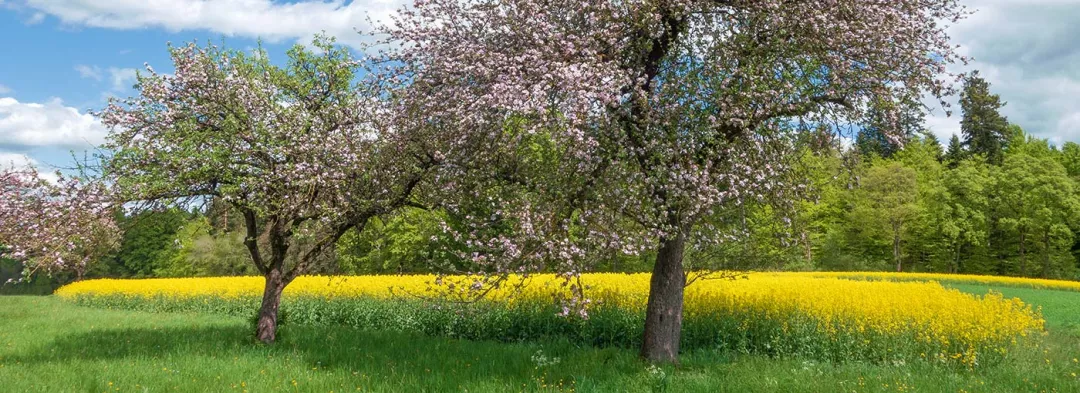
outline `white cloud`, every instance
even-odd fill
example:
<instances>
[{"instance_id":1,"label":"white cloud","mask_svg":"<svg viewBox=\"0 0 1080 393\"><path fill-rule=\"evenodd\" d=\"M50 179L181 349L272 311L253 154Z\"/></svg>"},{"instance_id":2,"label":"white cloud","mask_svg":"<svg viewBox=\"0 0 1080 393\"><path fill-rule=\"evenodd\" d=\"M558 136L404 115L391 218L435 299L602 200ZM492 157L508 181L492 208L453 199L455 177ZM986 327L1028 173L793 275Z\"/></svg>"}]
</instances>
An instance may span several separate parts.
<instances>
[{"instance_id":1,"label":"white cloud","mask_svg":"<svg viewBox=\"0 0 1080 393\"><path fill-rule=\"evenodd\" d=\"M10 88L2 84L0 84L0 94L5 94L13 92L14 91Z\"/></svg>"},{"instance_id":2,"label":"white cloud","mask_svg":"<svg viewBox=\"0 0 1080 393\"><path fill-rule=\"evenodd\" d=\"M61 100L53 99L43 103L20 103L14 98L0 98L0 147L56 147L74 149L81 149L103 143L108 130L93 116L79 111L75 108L64 106Z\"/></svg>"},{"instance_id":3,"label":"white cloud","mask_svg":"<svg viewBox=\"0 0 1080 393\"><path fill-rule=\"evenodd\" d=\"M991 92L999 95L1008 104L1001 110L1011 123L1019 125L1029 133L1057 144L1067 141L1080 141L1080 56L1080 41L1074 40L1080 33L1080 0L966 0L964 4L977 12L971 17L962 21L950 30L954 42L961 45L961 53L974 58L968 67L954 67L954 71L979 70L981 76L991 83ZM951 97L953 117L945 118L942 110L927 118L927 125L946 143L953 132L959 134L960 112L956 97Z\"/></svg>"},{"instance_id":4,"label":"white cloud","mask_svg":"<svg viewBox=\"0 0 1080 393\"><path fill-rule=\"evenodd\" d=\"M343 43L355 45L365 41L354 29L369 30L371 26L368 20L384 21L402 4L402 0L364 0L342 1L304 0L288 3L265 0L113 0L109 1L91 0L25 0L26 6L56 17L63 23L75 25L119 29L161 28L171 31L206 30L230 36L259 37L274 42L287 39L305 39L315 33L323 31L335 36Z\"/></svg>"},{"instance_id":5,"label":"white cloud","mask_svg":"<svg viewBox=\"0 0 1080 393\"><path fill-rule=\"evenodd\" d=\"M40 23L43 22L46 16L44 13L40 12L35 12L30 18L25 21L25 24L30 25L35 25Z\"/></svg>"},{"instance_id":6,"label":"white cloud","mask_svg":"<svg viewBox=\"0 0 1080 393\"><path fill-rule=\"evenodd\" d=\"M954 112L951 117L945 116L944 110L938 109L930 113L926 118L926 126L938 139L944 143L948 142L954 134L958 136L962 137L960 126L959 113Z\"/></svg>"},{"instance_id":7,"label":"white cloud","mask_svg":"<svg viewBox=\"0 0 1080 393\"><path fill-rule=\"evenodd\" d=\"M39 163L38 161L23 154L6 152L0 151L0 169L13 168L19 169L34 168L38 171L38 176L43 179L51 183L55 184L59 182L59 178L55 171Z\"/></svg>"},{"instance_id":8,"label":"white cloud","mask_svg":"<svg viewBox=\"0 0 1080 393\"><path fill-rule=\"evenodd\" d=\"M137 75L136 69L132 68L120 68L110 67L109 72L112 83L112 89L115 91L123 91L132 87Z\"/></svg>"},{"instance_id":9,"label":"white cloud","mask_svg":"<svg viewBox=\"0 0 1080 393\"><path fill-rule=\"evenodd\" d=\"M1009 103L1002 111L1010 120L1037 136L1054 140L1080 140L1080 132L1076 120L1080 113L1080 95L1076 94L1080 78L1080 32L1080 0L962 0L963 4L978 12L949 30L955 43L962 45L961 52L976 58L971 65L957 70L979 69L992 86L992 90ZM370 30L368 18L384 22L405 0L300 0L288 2L276 0L21 0L26 8L58 18L63 24L127 30L157 28L173 31L207 31L226 35L252 38L259 37L272 42L284 40L305 40L316 32L325 31L347 44L355 46L365 41L353 29ZM928 123L937 135L947 137L959 129L959 108L953 106L953 117L945 118L941 108L929 117ZM101 80L106 78L101 69L88 68L85 77Z\"/></svg>"},{"instance_id":10,"label":"white cloud","mask_svg":"<svg viewBox=\"0 0 1080 393\"><path fill-rule=\"evenodd\" d=\"M20 168L34 166L32 167L37 167L37 161L25 155L17 153L4 152L0 151L0 169L7 168Z\"/></svg>"},{"instance_id":11,"label":"white cloud","mask_svg":"<svg viewBox=\"0 0 1080 393\"><path fill-rule=\"evenodd\" d=\"M101 68L97 66L91 66L79 64L73 68L79 73L81 77L95 80L100 81L103 79L103 74Z\"/></svg>"},{"instance_id":12,"label":"white cloud","mask_svg":"<svg viewBox=\"0 0 1080 393\"><path fill-rule=\"evenodd\" d=\"M93 66L80 64L73 67L83 78L92 79L100 82L106 79L106 74L111 85L111 90L118 92L126 90L132 87L137 75L137 70L133 68L127 68L109 67L106 69L95 65Z\"/></svg>"}]
</instances>

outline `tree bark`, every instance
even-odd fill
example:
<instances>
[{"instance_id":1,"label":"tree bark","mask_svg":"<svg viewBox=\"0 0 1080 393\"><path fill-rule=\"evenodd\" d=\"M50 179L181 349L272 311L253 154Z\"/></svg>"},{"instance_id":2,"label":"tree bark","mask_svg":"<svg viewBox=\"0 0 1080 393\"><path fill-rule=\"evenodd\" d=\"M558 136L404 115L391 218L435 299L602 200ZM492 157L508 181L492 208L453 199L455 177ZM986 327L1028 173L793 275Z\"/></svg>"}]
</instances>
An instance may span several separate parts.
<instances>
[{"instance_id":1,"label":"tree bark","mask_svg":"<svg viewBox=\"0 0 1080 393\"><path fill-rule=\"evenodd\" d=\"M284 289L287 284L280 269L270 269L265 276L266 282L262 303L258 316L256 336L258 340L264 343L269 344L275 342L277 327L280 301Z\"/></svg>"},{"instance_id":2,"label":"tree bark","mask_svg":"<svg viewBox=\"0 0 1080 393\"><path fill-rule=\"evenodd\" d=\"M812 247L807 231L801 231L801 237L803 242L806 261L808 265L812 264L813 260L812 255Z\"/></svg>"},{"instance_id":3,"label":"tree bark","mask_svg":"<svg viewBox=\"0 0 1080 393\"><path fill-rule=\"evenodd\" d=\"M894 238L893 247L894 259L896 266L896 271L901 273L902 267L900 241L900 226L894 224Z\"/></svg>"},{"instance_id":4,"label":"tree bark","mask_svg":"<svg viewBox=\"0 0 1080 393\"><path fill-rule=\"evenodd\" d=\"M662 363L677 363L681 333L684 291L686 280L683 263L686 236L680 233L669 239L661 239L661 245L654 265L647 307L641 356L648 361Z\"/></svg>"},{"instance_id":5,"label":"tree bark","mask_svg":"<svg viewBox=\"0 0 1080 393\"><path fill-rule=\"evenodd\" d=\"M1026 261L1025 248L1026 234L1024 230L1020 230L1020 243L1019 247L1020 261L1020 276L1025 277L1027 276L1026 271L1027 264Z\"/></svg>"},{"instance_id":6,"label":"tree bark","mask_svg":"<svg viewBox=\"0 0 1080 393\"><path fill-rule=\"evenodd\" d=\"M1042 272L1041 277L1044 278L1049 278L1050 271L1051 267L1050 252L1050 240L1049 235L1050 231L1048 229L1044 231L1043 241L1044 249L1044 259Z\"/></svg>"},{"instance_id":7,"label":"tree bark","mask_svg":"<svg viewBox=\"0 0 1080 393\"><path fill-rule=\"evenodd\" d=\"M963 245L958 239L956 242L954 259L955 257L953 273L960 273L963 269L961 265L961 254Z\"/></svg>"}]
</instances>

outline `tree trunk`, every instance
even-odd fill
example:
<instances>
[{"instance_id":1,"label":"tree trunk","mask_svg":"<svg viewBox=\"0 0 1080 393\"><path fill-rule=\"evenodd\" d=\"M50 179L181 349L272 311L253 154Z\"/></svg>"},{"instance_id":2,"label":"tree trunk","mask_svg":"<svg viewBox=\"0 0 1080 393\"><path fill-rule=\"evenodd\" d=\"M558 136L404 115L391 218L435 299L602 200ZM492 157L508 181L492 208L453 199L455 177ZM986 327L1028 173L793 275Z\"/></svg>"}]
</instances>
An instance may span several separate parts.
<instances>
[{"instance_id":1,"label":"tree trunk","mask_svg":"<svg viewBox=\"0 0 1080 393\"><path fill-rule=\"evenodd\" d=\"M960 241L956 241L955 252L954 270L953 273L960 273L964 270L961 265L961 256L963 245Z\"/></svg>"},{"instance_id":2,"label":"tree trunk","mask_svg":"<svg viewBox=\"0 0 1080 393\"><path fill-rule=\"evenodd\" d=\"M900 230L898 225L894 225L894 238L893 247L894 259L896 266L896 271L901 273L902 269L902 264L900 250Z\"/></svg>"},{"instance_id":3,"label":"tree trunk","mask_svg":"<svg viewBox=\"0 0 1080 393\"><path fill-rule=\"evenodd\" d=\"M259 341L269 344L274 342L276 338L276 334L280 301L283 290L287 284L284 279L283 274L279 269L270 269L265 276L266 281L262 303L259 313L256 334Z\"/></svg>"},{"instance_id":4,"label":"tree trunk","mask_svg":"<svg viewBox=\"0 0 1080 393\"><path fill-rule=\"evenodd\" d=\"M1020 232L1020 244L1019 248L1020 260L1020 277L1027 277L1026 270L1027 265L1026 262L1025 247L1026 235L1022 229Z\"/></svg>"},{"instance_id":5,"label":"tree trunk","mask_svg":"<svg viewBox=\"0 0 1080 393\"><path fill-rule=\"evenodd\" d=\"M1041 274L1042 278L1049 278L1050 268L1051 268L1050 251L1050 247L1049 228L1044 233L1043 239L1044 249L1044 257L1043 270Z\"/></svg>"},{"instance_id":6,"label":"tree trunk","mask_svg":"<svg viewBox=\"0 0 1080 393\"><path fill-rule=\"evenodd\" d=\"M661 239L661 246L657 255L653 270L647 307L641 356L650 362L677 363L681 336L683 301L686 278L682 264L685 246L685 236L681 233L670 239Z\"/></svg>"},{"instance_id":7,"label":"tree trunk","mask_svg":"<svg viewBox=\"0 0 1080 393\"><path fill-rule=\"evenodd\" d=\"M812 246L810 242L808 234L806 231L801 231L801 235L804 247L805 257L806 261L808 265L812 264L813 260L812 255Z\"/></svg>"}]
</instances>

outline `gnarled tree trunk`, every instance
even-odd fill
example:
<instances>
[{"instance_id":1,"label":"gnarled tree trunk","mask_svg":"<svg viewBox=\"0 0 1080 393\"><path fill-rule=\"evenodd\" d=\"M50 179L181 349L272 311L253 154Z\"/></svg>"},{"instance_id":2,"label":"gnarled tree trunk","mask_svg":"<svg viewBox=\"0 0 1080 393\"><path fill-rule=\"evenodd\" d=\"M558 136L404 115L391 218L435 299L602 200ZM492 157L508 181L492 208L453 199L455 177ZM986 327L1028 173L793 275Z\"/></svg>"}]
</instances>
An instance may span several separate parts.
<instances>
[{"instance_id":1,"label":"gnarled tree trunk","mask_svg":"<svg viewBox=\"0 0 1080 393\"><path fill-rule=\"evenodd\" d=\"M681 334L684 291L686 278L683 267L683 258L685 246L685 236L681 233L669 239L662 239L653 270L647 307L641 356L645 359L654 362L677 363Z\"/></svg>"},{"instance_id":2,"label":"gnarled tree trunk","mask_svg":"<svg viewBox=\"0 0 1080 393\"><path fill-rule=\"evenodd\" d=\"M287 283L282 272L278 269L270 269L265 276L266 282L260 310L258 316L256 336L259 341L269 344L275 342L278 320L279 309L282 293Z\"/></svg>"}]
</instances>

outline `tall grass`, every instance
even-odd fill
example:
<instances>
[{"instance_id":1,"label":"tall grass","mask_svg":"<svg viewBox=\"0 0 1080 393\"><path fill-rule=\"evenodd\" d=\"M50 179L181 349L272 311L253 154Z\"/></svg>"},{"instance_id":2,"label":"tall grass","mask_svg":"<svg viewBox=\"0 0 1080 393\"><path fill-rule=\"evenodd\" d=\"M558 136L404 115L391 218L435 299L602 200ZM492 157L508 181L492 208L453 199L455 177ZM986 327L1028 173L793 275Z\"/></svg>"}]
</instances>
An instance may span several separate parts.
<instances>
[{"instance_id":1,"label":"tall grass","mask_svg":"<svg viewBox=\"0 0 1080 393\"><path fill-rule=\"evenodd\" d=\"M973 370L944 368L920 362L885 364L861 362L831 363L802 358L781 359L716 350L696 350L683 355L680 367L651 368L637 359L635 349L581 347L564 340L543 340L506 344L433 337L424 335L328 326L285 325L275 346L256 344L243 317L181 313L152 313L79 307L52 297L0 297L0 391L9 392L444 392L802 392L1080 392L1080 381L1070 375L1080 372L1080 365L1073 363L1080 337L1051 333L1044 348L1019 352L1008 362Z\"/></svg>"}]
</instances>

